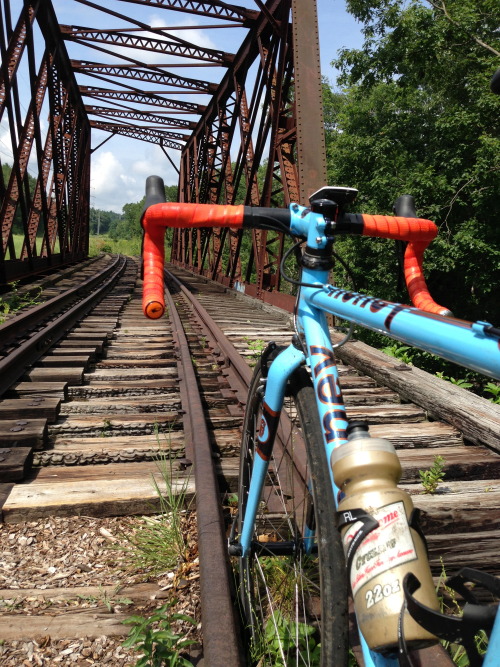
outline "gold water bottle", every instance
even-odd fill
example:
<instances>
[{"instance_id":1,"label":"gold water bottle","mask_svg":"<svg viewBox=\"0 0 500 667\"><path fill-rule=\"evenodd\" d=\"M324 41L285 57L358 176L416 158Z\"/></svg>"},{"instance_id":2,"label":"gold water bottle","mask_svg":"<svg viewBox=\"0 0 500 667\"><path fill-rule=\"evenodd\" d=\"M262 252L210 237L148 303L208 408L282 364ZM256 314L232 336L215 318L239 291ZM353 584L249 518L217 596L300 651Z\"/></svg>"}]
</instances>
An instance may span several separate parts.
<instances>
[{"instance_id":1,"label":"gold water bottle","mask_svg":"<svg viewBox=\"0 0 500 667\"><path fill-rule=\"evenodd\" d=\"M404 600L403 579L411 571L422 584L415 594L415 598L429 607L438 610L439 606L423 540L412 526L413 503L409 495L397 487L401 474L401 466L392 443L384 439L370 437L365 422L352 422L348 428L348 442L334 449L332 459L334 479L343 497L339 503L339 521L358 623L367 644L373 650L384 652L394 649L398 643L398 622ZM433 642L437 639L418 625L405 610L403 629L408 647L417 648Z\"/></svg>"}]
</instances>

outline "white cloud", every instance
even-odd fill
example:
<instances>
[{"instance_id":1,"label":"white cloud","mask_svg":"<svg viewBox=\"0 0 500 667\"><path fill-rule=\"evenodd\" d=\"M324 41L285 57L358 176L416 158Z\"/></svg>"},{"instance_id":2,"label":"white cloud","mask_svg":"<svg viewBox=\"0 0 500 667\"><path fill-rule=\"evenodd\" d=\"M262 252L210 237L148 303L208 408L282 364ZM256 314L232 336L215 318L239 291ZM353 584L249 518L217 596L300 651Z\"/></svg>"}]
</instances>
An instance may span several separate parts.
<instances>
[{"instance_id":1,"label":"white cloud","mask_svg":"<svg viewBox=\"0 0 500 667\"><path fill-rule=\"evenodd\" d=\"M188 29L165 31L167 37L153 32L138 31L129 33L129 36L144 37L161 41L176 41L175 36L194 46L204 49L210 49L217 50L218 48L210 38L208 31L194 27L196 25L191 18L187 18L182 21L175 23L176 27L187 27ZM166 54L161 51L149 51L148 49L144 57L148 64L164 64L168 61L169 64L193 62L192 59L179 56ZM113 51L116 57L110 58L113 62L117 62L121 61L120 56L141 60L141 49L132 48L123 46L115 45ZM165 26L165 20L155 16L150 23L151 27L156 28L160 28ZM175 24L170 22L171 27ZM194 26L190 30L189 26Z\"/></svg>"},{"instance_id":2,"label":"white cloud","mask_svg":"<svg viewBox=\"0 0 500 667\"><path fill-rule=\"evenodd\" d=\"M120 213L124 204L131 201L136 201L137 182L135 178L129 174L125 164L120 161L113 152L107 150L96 153L92 161L91 170L91 194L92 206L106 210L112 210Z\"/></svg>"},{"instance_id":3,"label":"white cloud","mask_svg":"<svg viewBox=\"0 0 500 667\"><path fill-rule=\"evenodd\" d=\"M7 118L5 117L0 124L0 157L2 161L7 163L12 164L13 160L12 146L11 142L9 124Z\"/></svg>"},{"instance_id":4,"label":"white cloud","mask_svg":"<svg viewBox=\"0 0 500 667\"><path fill-rule=\"evenodd\" d=\"M168 185L176 184L179 177L159 147L135 140L120 137L116 137L111 141L115 142L112 148L107 150L102 149L93 154L91 170L91 206L104 210L112 210L121 214L124 204L140 201L144 195L145 181L148 176L153 174L160 175ZM174 163L178 163L180 157L173 152L172 157Z\"/></svg>"}]
</instances>

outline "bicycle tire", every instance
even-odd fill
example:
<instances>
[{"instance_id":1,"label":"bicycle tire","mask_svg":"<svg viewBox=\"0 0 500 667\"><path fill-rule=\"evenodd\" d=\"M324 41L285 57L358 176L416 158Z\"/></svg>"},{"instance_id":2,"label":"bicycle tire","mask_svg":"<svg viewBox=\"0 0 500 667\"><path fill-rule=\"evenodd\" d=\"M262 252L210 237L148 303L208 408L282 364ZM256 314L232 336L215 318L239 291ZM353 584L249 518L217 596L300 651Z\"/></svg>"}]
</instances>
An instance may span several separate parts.
<instances>
[{"instance_id":1,"label":"bicycle tire","mask_svg":"<svg viewBox=\"0 0 500 667\"><path fill-rule=\"evenodd\" d=\"M283 426L283 432L288 431L285 456L271 460L254 532L254 543L271 540L278 544L295 543L293 554L279 556L269 553L266 546L253 550L251 556L239 558L239 594L252 662L260 667L266 665L337 667L347 666L348 656L347 601L348 589L343 550L335 519L336 513L327 460L322 443L322 431L315 404L314 389L306 369L299 368L289 380L282 421L291 418L293 429ZM249 392L243 430L238 497L238 528L240 532L244 515L263 397L262 373L260 361L255 370ZM314 512L317 553L307 556L301 546L305 517L312 508ZM296 447L297 433L301 436L307 451L306 475L299 479L289 470ZM274 510L277 502L282 511Z\"/></svg>"}]
</instances>

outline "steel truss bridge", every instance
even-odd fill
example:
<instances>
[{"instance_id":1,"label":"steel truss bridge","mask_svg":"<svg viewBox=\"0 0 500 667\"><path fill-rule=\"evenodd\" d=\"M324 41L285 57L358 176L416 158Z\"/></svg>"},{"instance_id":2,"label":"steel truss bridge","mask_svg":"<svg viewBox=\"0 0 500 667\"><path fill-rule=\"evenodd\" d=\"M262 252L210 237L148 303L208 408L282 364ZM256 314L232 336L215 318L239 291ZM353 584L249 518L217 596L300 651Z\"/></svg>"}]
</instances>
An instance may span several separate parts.
<instances>
[{"instance_id":1,"label":"steel truss bridge","mask_svg":"<svg viewBox=\"0 0 500 667\"><path fill-rule=\"evenodd\" d=\"M109 0L97 4L88 0L64 0L64 9L85 7L89 26L62 25L56 16L62 0L3 0L0 15L0 137L3 160L0 181L2 252L0 259L0 285L85 258L88 250L91 154L116 134L159 145L179 174L179 201L282 206L292 201L306 203L309 194L327 181L322 110L316 0L242 0L246 7L213 0ZM171 259L175 262L229 286L242 285L247 293L274 303L281 302L279 265L284 241L271 232L254 231L249 251L242 262L240 232L202 229L174 234ZM231 53L189 42L181 26L208 34L224 29L243 36L240 46ZM162 25L155 27L138 20L143 16L154 10ZM104 141L92 148L91 139L93 128L109 133Z\"/></svg>"}]
</instances>

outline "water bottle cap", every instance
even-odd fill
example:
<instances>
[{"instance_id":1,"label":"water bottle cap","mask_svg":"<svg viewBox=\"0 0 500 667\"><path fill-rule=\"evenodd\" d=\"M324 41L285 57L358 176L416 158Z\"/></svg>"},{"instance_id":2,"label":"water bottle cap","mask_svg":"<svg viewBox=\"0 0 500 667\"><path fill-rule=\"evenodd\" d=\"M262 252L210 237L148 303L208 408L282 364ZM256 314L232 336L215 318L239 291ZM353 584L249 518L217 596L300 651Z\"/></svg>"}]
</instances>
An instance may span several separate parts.
<instances>
[{"instance_id":1,"label":"water bottle cap","mask_svg":"<svg viewBox=\"0 0 500 667\"><path fill-rule=\"evenodd\" d=\"M362 437L358 436L358 437L335 448L332 453L331 458L332 467L339 461L346 457L355 454L358 458L364 453L380 452L394 454L395 456L395 449L391 442L385 439L381 438Z\"/></svg>"},{"instance_id":2,"label":"water bottle cap","mask_svg":"<svg viewBox=\"0 0 500 667\"><path fill-rule=\"evenodd\" d=\"M347 427L346 432L349 441L362 437L370 437L368 423L365 421L358 420L360 421L350 421Z\"/></svg>"}]
</instances>

